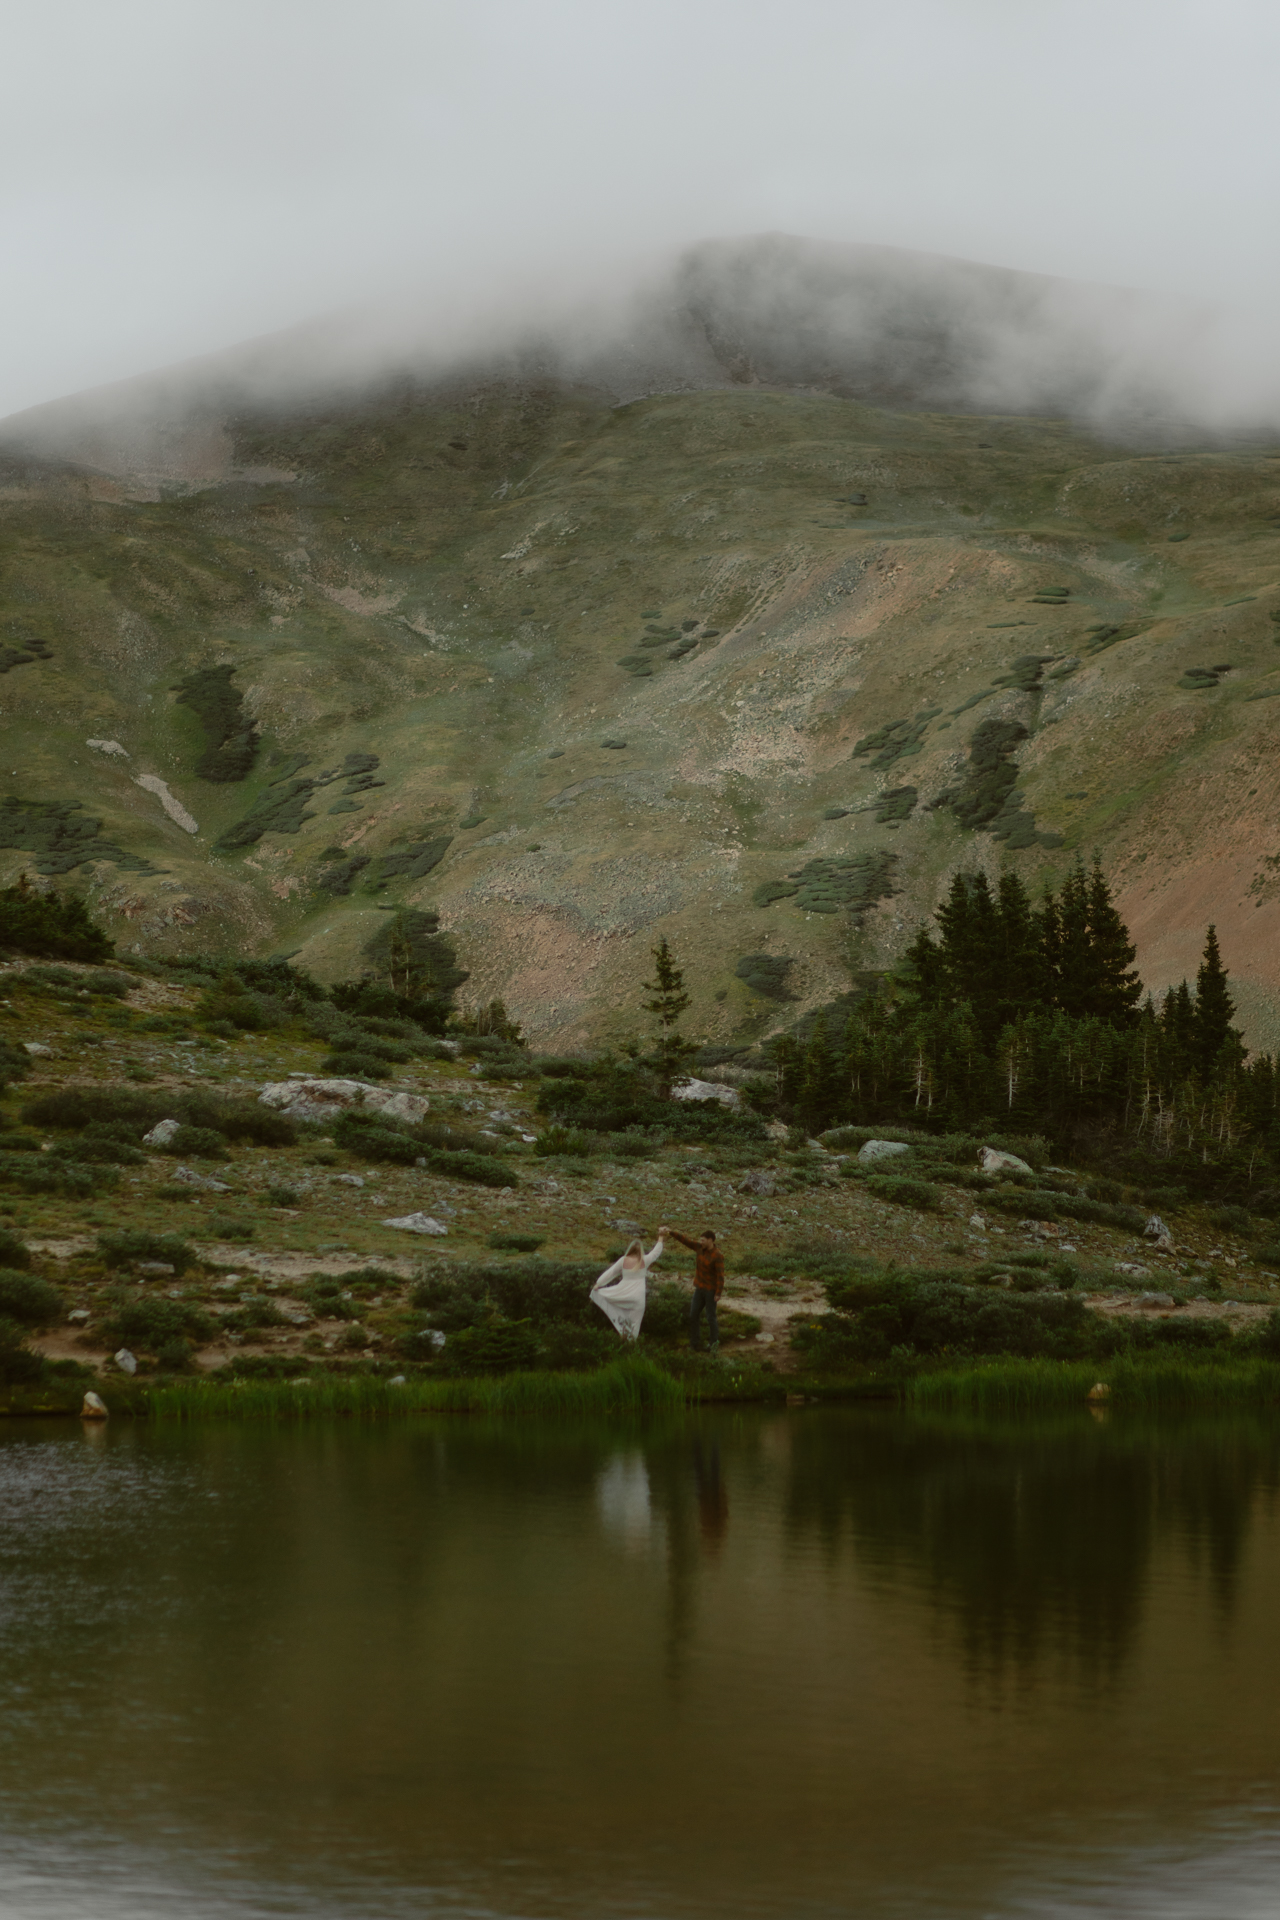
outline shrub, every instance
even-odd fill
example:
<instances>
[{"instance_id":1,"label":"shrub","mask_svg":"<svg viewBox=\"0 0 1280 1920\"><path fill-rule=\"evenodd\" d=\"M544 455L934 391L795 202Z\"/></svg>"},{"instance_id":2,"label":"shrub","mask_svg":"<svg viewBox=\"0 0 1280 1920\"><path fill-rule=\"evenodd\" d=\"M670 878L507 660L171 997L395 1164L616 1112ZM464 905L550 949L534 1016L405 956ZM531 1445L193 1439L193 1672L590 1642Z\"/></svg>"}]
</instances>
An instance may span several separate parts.
<instances>
[{"instance_id":1,"label":"shrub","mask_svg":"<svg viewBox=\"0 0 1280 1920\"><path fill-rule=\"evenodd\" d=\"M649 1286L641 1337L657 1340L678 1340L687 1333L690 1297L677 1282L668 1280Z\"/></svg>"},{"instance_id":2,"label":"shrub","mask_svg":"<svg viewBox=\"0 0 1280 1920\"><path fill-rule=\"evenodd\" d=\"M490 1248L525 1253L535 1253L545 1242L543 1236L517 1232L490 1232L487 1243Z\"/></svg>"},{"instance_id":3,"label":"shrub","mask_svg":"<svg viewBox=\"0 0 1280 1920\"><path fill-rule=\"evenodd\" d=\"M865 1181L866 1188L877 1197L901 1205L923 1210L936 1210L941 1198L937 1187L929 1183L901 1176L872 1174Z\"/></svg>"},{"instance_id":4,"label":"shrub","mask_svg":"<svg viewBox=\"0 0 1280 1920\"><path fill-rule=\"evenodd\" d=\"M273 1301L263 1298L242 1301L229 1313L220 1316L223 1329L242 1333L290 1324Z\"/></svg>"},{"instance_id":5,"label":"shrub","mask_svg":"<svg viewBox=\"0 0 1280 1920\"><path fill-rule=\"evenodd\" d=\"M0 1319L0 1382L7 1386L30 1383L40 1378L45 1369L43 1359L27 1345L24 1328L12 1320Z\"/></svg>"},{"instance_id":6,"label":"shrub","mask_svg":"<svg viewBox=\"0 0 1280 1920\"><path fill-rule=\"evenodd\" d=\"M131 1165L145 1163L147 1156L135 1145L120 1135L138 1131L110 1124L92 1123L83 1130L79 1139L62 1145L59 1150L63 1157L83 1162L112 1165Z\"/></svg>"},{"instance_id":7,"label":"shrub","mask_svg":"<svg viewBox=\"0 0 1280 1920\"><path fill-rule=\"evenodd\" d=\"M0 1270L0 1318L30 1326L49 1325L60 1317L63 1297L49 1282L30 1273Z\"/></svg>"},{"instance_id":8,"label":"shrub","mask_svg":"<svg viewBox=\"0 0 1280 1920\"><path fill-rule=\"evenodd\" d=\"M660 1142L651 1136L644 1133L629 1131L608 1135L604 1143L605 1149L612 1157L627 1158L651 1158L658 1150Z\"/></svg>"},{"instance_id":9,"label":"shrub","mask_svg":"<svg viewBox=\"0 0 1280 1920\"><path fill-rule=\"evenodd\" d=\"M303 1197L299 1190L287 1185L273 1184L266 1188L266 1197L271 1205L282 1208L297 1208L301 1203Z\"/></svg>"},{"instance_id":10,"label":"shrub","mask_svg":"<svg viewBox=\"0 0 1280 1920\"><path fill-rule=\"evenodd\" d=\"M810 1324L799 1345L829 1363L834 1352L864 1362L882 1362L895 1354L934 1355L945 1352L961 1355L1002 1354L1073 1358L1103 1352L1127 1336L1092 1317L1077 1297L1059 1298L1036 1293L997 1293L949 1281L935 1282L889 1273L875 1277L827 1281L826 1291L835 1313Z\"/></svg>"},{"instance_id":11,"label":"shrub","mask_svg":"<svg viewBox=\"0 0 1280 1920\"><path fill-rule=\"evenodd\" d=\"M323 1062L323 1071L333 1077L368 1080L387 1079L392 1078L392 1068L386 1061L366 1052L343 1051L333 1053Z\"/></svg>"},{"instance_id":12,"label":"shrub","mask_svg":"<svg viewBox=\"0 0 1280 1920\"><path fill-rule=\"evenodd\" d=\"M198 1263L198 1256L186 1241L174 1234L158 1235L141 1229L124 1229L103 1232L98 1235L98 1249L100 1256L108 1267L119 1268L140 1260L168 1262L179 1274Z\"/></svg>"},{"instance_id":13,"label":"shrub","mask_svg":"<svg viewBox=\"0 0 1280 1920\"><path fill-rule=\"evenodd\" d=\"M1134 1233L1142 1233L1146 1223L1146 1215L1139 1209L1128 1205L1106 1204L1077 1196L1071 1197L1060 1196L1057 1202L1058 1214L1089 1224L1109 1225Z\"/></svg>"},{"instance_id":14,"label":"shrub","mask_svg":"<svg viewBox=\"0 0 1280 1920\"><path fill-rule=\"evenodd\" d=\"M159 1368L166 1372L181 1372L190 1368L194 1350L193 1345L189 1340L179 1337L171 1337L166 1339L156 1348L155 1355Z\"/></svg>"},{"instance_id":15,"label":"shrub","mask_svg":"<svg viewBox=\"0 0 1280 1920\"><path fill-rule=\"evenodd\" d=\"M221 1100L202 1093L178 1094L112 1087L71 1086L37 1098L24 1107L22 1119L33 1126L79 1129L93 1123L115 1123L137 1127L139 1135L169 1116L191 1126L211 1128L232 1141L248 1140L263 1147L293 1146L299 1137L295 1122L252 1099Z\"/></svg>"},{"instance_id":16,"label":"shrub","mask_svg":"<svg viewBox=\"0 0 1280 1920\"><path fill-rule=\"evenodd\" d=\"M19 1153L0 1153L0 1184L30 1193L58 1193L83 1197L117 1184L118 1176L108 1169L91 1169L87 1166L73 1165L51 1156L40 1158Z\"/></svg>"},{"instance_id":17,"label":"shrub","mask_svg":"<svg viewBox=\"0 0 1280 1920\"><path fill-rule=\"evenodd\" d=\"M613 1362L618 1358L619 1336L609 1327L584 1327L558 1323L544 1331L539 1338L539 1365L557 1371L584 1371Z\"/></svg>"},{"instance_id":18,"label":"shrub","mask_svg":"<svg viewBox=\"0 0 1280 1920\"><path fill-rule=\"evenodd\" d=\"M188 1156L219 1159L228 1158L222 1134L212 1128L180 1124L170 1141L161 1150L173 1156Z\"/></svg>"},{"instance_id":19,"label":"shrub","mask_svg":"<svg viewBox=\"0 0 1280 1920\"><path fill-rule=\"evenodd\" d=\"M517 1183L510 1169L490 1156L473 1152L429 1151L426 1156L428 1169L443 1176L462 1179L495 1188L509 1187Z\"/></svg>"},{"instance_id":20,"label":"shrub","mask_svg":"<svg viewBox=\"0 0 1280 1920\"><path fill-rule=\"evenodd\" d=\"M92 962L112 958L115 944L92 920L85 902L72 895L61 897L55 892L42 893L33 888L23 874L16 886L0 890L0 946L15 951L57 958Z\"/></svg>"},{"instance_id":21,"label":"shrub","mask_svg":"<svg viewBox=\"0 0 1280 1920\"><path fill-rule=\"evenodd\" d=\"M545 1157L557 1155L586 1158L592 1153L594 1144L589 1135L578 1128L572 1128L557 1124L552 1124L539 1132L534 1141L534 1154Z\"/></svg>"},{"instance_id":22,"label":"shrub","mask_svg":"<svg viewBox=\"0 0 1280 1920\"><path fill-rule=\"evenodd\" d=\"M413 1306L429 1313L431 1324L448 1333L455 1326L475 1324L486 1312L496 1310L509 1320L528 1321L540 1329L560 1323L594 1326L599 1316L588 1295L599 1270L597 1263L552 1261L536 1257L517 1262L452 1263L429 1269L410 1297Z\"/></svg>"},{"instance_id":23,"label":"shrub","mask_svg":"<svg viewBox=\"0 0 1280 1920\"><path fill-rule=\"evenodd\" d=\"M1225 1205L1211 1209L1209 1217L1212 1225L1216 1229L1242 1235L1248 1234L1252 1227L1251 1216L1246 1208L1235 1205Z\"/></svg>"},{"instance_id":24,"label":"shrub","mask_svg":"<svg viewBox=\"0 0 1280 1920\"><path fill-rule=\"evenodd\" d=\"M10 1270L30 1268L32 1263L31 1253L20 1238L7 1229L0 1228L0 1265Z\"/></svg>"},{"instance_id":25,"label":"shrub","mask_svg":"<svg viewBox=\"0 0 1280 1920\"><path fill-rule=\"evenodd\" d=\"M455 1373L500 1373L531 1369L537 1366L540 1354L538 1337L526 1323L494 1319L464 1329L450 1338L443 1354L446 1370Z\"/></svg>"},{"instance_id":26,"label":"shrub","mask_svg":"<svg viewBox=\"0 0 1280 1920\"><path fill-rule=\"evenodd\" d=\"M110 1342L117 1342L153 1353L173 1339L202 1341L211 1338L216 1330L214 1321L196 1304L178 1300L149 1298L120 1303L102 1324L102 1335Z\"/></svg>"}]
</instances>

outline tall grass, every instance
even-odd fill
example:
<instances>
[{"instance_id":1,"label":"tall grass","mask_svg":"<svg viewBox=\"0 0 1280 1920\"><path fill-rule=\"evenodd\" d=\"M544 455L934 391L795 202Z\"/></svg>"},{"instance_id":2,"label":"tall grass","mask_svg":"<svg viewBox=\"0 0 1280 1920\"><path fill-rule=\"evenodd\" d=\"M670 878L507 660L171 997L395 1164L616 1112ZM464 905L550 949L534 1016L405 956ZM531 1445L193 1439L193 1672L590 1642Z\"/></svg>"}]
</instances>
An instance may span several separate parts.
<instances>
[{"instance_id":1,"label":"tall grass","mask_svg":"<svg viewBox=\"0 0 1280 1920\"><path fill-rule=\"evenodd\" d=\"M172 1381L147 1392L144 1409L158 1419L303 1419L321 1417L388 1417L408 1413L455 1412L553 1417L682 1408L685 1395L679 1382L654 1363L636 1357L590 1373L533 1372L451 1379L411 1379L398 1386L380 1378L308 1376L297 1381Z\"/></svg>"},{"instance_id":2,"label":"tall grass","mask_svg":"<svg viewBox=\"0 0 1280 1920\"><path fill-rule=\"evenodd\" d=\"M1003 1360L919 1376L906 1388L905 1401L915 1411L960 1407L978 1412L1045 1411L1082 1406L1095 1382L1110 1388L1106 1406L1150 1409L1175 1406L1228 1407L1280 1402L1280 1362L1262 1359L1222 1363L1215 1360L1153 1355L1104 1361L1062 1362L1043 1359Z\"/></svg>"}]
</instances>

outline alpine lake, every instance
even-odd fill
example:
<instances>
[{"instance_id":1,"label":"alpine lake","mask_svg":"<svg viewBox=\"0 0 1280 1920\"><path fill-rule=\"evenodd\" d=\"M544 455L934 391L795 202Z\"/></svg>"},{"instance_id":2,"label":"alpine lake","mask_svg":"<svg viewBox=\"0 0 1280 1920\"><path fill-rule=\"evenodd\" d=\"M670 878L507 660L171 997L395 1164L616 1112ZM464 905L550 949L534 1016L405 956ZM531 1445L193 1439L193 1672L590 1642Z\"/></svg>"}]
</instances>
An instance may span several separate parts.
<instances>
[{"instance_id":1,"label":"alpine lake","mask_svg":"<svg viewBox=\"0 0 1280 1920\"><path fill-rule=\"evenodd\" d=\"M706 1411L586 1424L448 1417L318 1423L8 1420L0 1437L0 1912L6 1920L158 1920L158 1916L634 1920L1081 1916L1262 1920L1280 1908L1280 1414L1145 1416L1102 1410L1010 1421L829 1406Z\"/></svg>"}]
</instances>

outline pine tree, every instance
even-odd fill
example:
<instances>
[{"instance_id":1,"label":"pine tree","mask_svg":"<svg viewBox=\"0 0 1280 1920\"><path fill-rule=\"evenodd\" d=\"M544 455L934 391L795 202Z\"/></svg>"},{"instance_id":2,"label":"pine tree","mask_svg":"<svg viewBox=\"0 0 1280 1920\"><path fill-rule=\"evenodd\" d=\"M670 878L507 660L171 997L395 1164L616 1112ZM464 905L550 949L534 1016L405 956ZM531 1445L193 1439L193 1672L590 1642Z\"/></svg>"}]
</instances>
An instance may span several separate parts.
<instances>
[{"instance_id":1,"label":"pine tree","mask_svg":"<svg viewBox=\"0 0 1280 1920\"><path fill-rule=\"evenodd\" d=\"M654 1049L648 1060L658 1079L663 1097L669 1096L673 1082L685 1072L698 1047L681 1036L679 1029L680 1019L691 1003L690 996L685 990L682 970L676 965L665 936L652 951L655 967L655 980L645 983L645 992L653 997L645 1002L646 1011L655 1017L658 1024L658 1033Z\"/></svg>"},{"instance_id":2,"label":"pine tree","mask_svg":"<svg viewBox=\"0 0 1280 1920\"><path fill-rule=\"evenodd\" d=\"M999 974L1000 930L996 911L984 873L955 875L947 900L936 915L941 931L941 955L950 1006L969 1005L980 1032L993 1043L1000 1029Z\"/></svg>"},{"instance_id":3,"label":"pine tree","mask_svg":"<svg viewBox=\"0 0 1280 1920\"><path fill-rule=\"evenodd\" d=\"M1209 925L1203 955L1196 977L1193 1040L1195 1062L1202 1080L1208 1081L1218 1067L1227 1064L1222 1051L1234 1042L1227 1060L1234 1058L1237 1065L1244 1057L1239 1035L1231 1025L1236 1009L1228 990L1228 974L1222 962L1214 925Z\"/></svg>"},{"instance_id":4,"label":"pine tree","mask_svg":"<svg viewBox=\"0 0 1280 1920\"><path fill-rule=\"evenodd\" d=\"M1137 951L1130 942L1128 930L1115 907L1099 858L1095 857L1088 889L1088 922L1092 979L1088 1013L1115 1026L1134 1025L1143 990L1139 975L1131 967Z\"/></svg>"}]
</instances>

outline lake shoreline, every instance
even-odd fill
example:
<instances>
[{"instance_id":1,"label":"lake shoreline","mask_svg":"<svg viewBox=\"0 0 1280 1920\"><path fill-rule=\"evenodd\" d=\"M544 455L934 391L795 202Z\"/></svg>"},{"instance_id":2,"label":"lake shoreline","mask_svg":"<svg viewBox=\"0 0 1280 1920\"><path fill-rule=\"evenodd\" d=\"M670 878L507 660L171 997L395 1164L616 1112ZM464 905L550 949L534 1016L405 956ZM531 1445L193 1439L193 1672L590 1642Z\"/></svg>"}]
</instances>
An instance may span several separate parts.
<instances>
[{"instance_id":1,"label":"lake shoreline","mask_svg":"<svg viewBox=\"0 0 1280 1920\"><path fill-rule=\"evenodd\" d=\"M477 1413L556 1418L574 1415L670 1412L717 1404L797 1406L859 1402L899 1405L905 1409L1008 1412L1088 1409L1097 1415L1130 1408L1280 1404L1280 1361L1146 1354L1097 1360L988 1359L972 1364L857 1374L773 1373L727 1360L683 1360L677 1365L638 1355L586 1373L540 1371L463 1375L336 1373L318 1369L290 1378L161 1375L145 1379L68 1377L11 1388L0 1399L0 1418L78 1418L90 1384L112 1414L127 1418L194 1419L394 1417L414 1413Z\"/></svg>"}]
</instances>

